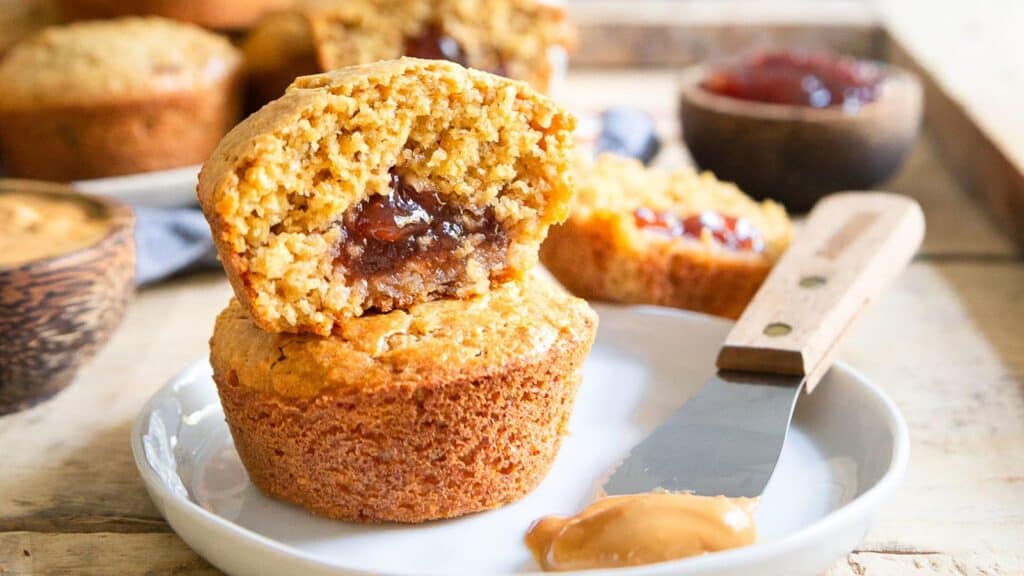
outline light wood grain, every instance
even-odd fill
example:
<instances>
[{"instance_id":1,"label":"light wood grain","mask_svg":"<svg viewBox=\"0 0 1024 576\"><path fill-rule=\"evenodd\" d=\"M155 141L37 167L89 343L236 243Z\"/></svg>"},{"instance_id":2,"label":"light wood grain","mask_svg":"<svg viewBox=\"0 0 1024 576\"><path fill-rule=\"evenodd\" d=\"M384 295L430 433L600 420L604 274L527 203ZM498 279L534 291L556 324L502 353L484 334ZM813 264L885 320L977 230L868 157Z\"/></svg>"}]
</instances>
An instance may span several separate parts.
<instances>
[{"instance_id":1,"label":"light wood grain","mask_svg":"<svg viewBox=\"0 0 1024 576\"><path fill-rule=\"evenodd\" d=\"M220 574L220 572L201 559L173 534L117 534L111 533L89 534L44 534L28 532L0 533L0 576L25 576L42 574L92 576L129 576L182 575L199 576Z\"/></svg>"},{"instance_id":2,"label":"light wood grain","mask_svg":"<svg viewBox=\"0 0 1024 576\"><path fill-rule=\"evenodd\" d=\"M793 244L776 265L727 337L717 359L718 369L798 376L804 377L807 391L812 391L831 363L836 345L867 304L878 297L906 266L917 251L924 234L924 219L919 205L906 197L883 193L848 192L829 196L819 202L804 224Z\"/></svg>"},{"instance_id":3,"label":"light wood grain","mask_svg":"<svg viewBox=\"0 0 1024 576\"><path fill-rule=\"evenodd\" d=\"M1019 32L1024 26L1024 3L1014 0L986 0L982 2L943 2L939 5L928 0L883 0L875 3L879 16L890 37L888 57L926 72L927 120L941 138L943 153L956 170L971 195L988 208L991 217L1024 249L1024 116L1021 112L1021 96L1024 92L1024 36Z\"/></svg>"}]
</instances>

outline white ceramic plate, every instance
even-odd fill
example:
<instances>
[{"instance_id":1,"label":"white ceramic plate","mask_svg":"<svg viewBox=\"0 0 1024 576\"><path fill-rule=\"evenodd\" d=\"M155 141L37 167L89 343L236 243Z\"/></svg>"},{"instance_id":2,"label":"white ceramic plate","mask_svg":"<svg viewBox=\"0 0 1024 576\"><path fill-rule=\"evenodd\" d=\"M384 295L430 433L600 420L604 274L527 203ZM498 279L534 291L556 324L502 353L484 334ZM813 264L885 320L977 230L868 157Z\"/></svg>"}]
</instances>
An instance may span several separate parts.
<instances>
[{"instance_id":1,"label":"white ceramic plate","mask_svg":"<svg viewBox=\"0 0 1024 576\"><path fill-rule=\"evenodd\" d=\"M196 187L200 164L176 169L97 179L72 182L73 187L83 192L110 197L133 205L164 208L184 207L196 204Z\"/></svg>"},{"instance_id":2,"label":"white ceramic plate","mask_svg":"<svg viewBox=\"0 0 1024 576\"><path fill-rule=\"evenodd\" d=\"M301 509L263 496L250 484L233 447L206 361L196 363L158 392L143 409L133 430L132 445L136 462L152 498L172 527L190 546L222 570L234 574L501 574L537 571L521 539L532 520L546 514L575 512L593 497L599 480L648 432L687 399L712 372L714 355L729 326L726 322L699 315L650 307L597 307L602 320L571 423L571 431L551 472L538 489L521 501L492 512L418 526L372 526L348 524L312 516ZM882 508L903 477L909 453L906 425L889 398L855 372L841 364L833 369L813 394L802 397L778 466L756 515L761 539L754 546L667 563L585 574L809 576L819 574L862 540L875 514Z\"/></svg>"}]
</instances>

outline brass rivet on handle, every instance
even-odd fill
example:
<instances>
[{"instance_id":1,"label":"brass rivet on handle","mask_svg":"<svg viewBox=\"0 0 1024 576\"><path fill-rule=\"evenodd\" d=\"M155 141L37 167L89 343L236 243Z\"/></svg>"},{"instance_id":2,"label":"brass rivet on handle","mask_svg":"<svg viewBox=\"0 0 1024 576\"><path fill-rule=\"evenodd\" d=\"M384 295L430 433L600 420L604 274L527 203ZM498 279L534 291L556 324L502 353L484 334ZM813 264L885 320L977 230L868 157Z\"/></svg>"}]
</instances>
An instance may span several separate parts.
<instances>
[{"instance_id":1,"label":"brass rivet on handle","mask_svg":"<svg viewBox=\"0 0 1024 576\"><path fill-rule=\"evenodd\" d=\"M787 335L792 331L792 327L785 323L775 322L767 325L763 330L763 334L770 337L775 337Z\"/></svg>"},{"instance_id":2,"label":"brass rivet on handle","mask_svg":"<svg viewBox=\"0 0 1024 576\"><path fill-rule=\"evenodd\" d=\"M826 284L827 280L824 276L816 275L802 277L799 282L799 287L807 289L812 289L820 287Z\"/></svg>"}]
</instances>

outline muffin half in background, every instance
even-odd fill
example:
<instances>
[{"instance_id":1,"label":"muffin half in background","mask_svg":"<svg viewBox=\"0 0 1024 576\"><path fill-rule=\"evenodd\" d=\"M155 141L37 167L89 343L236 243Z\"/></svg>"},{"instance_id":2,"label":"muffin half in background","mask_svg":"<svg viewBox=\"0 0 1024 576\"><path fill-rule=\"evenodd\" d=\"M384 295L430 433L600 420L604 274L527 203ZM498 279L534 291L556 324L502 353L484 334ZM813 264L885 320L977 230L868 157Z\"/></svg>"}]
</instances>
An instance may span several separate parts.
<instances>
[{"instance_id":1,"label":"muffin half in background","mask_svg":"<svg viewBox=\"0 0 1024 576\"><path fill-rule=\"evenodd\" d=\"M416 522L453 517L498 507L522 497L540 483L553 462L566 431L585 358L595 337L597 317L587 304L540 275L531 275L467 300L438 300L383 314L369 314L340 323L332 336L276 334L259 330L236 300L218 317L211 343L211 362L221 401L238 452L252 482L264 492L329 517L362 522Z\"/></svg>"},{"instance_id":2,"label":"muffin half in background","mask_svg":"<svg viewBox=\"0 0 1024 576\"><path fill-rule=\"evenodd\" d=\"M564 7L540 0L299 0L291 10L269 14L257 24L243 43L255 107L280 96L296 76L405 56L432 59L445 59L470 67L525 81L546 93L564 72L567 51L575 40Z\"/></svg>"},{"instance_id":3,"label":"muffin half in background","mask_svg":"<svg viewBox=\"0 0 1024 576\"><path fill-rule=\"evenodd\" d=\"M737 319L791 240L792 227L783 207L771 201L755 202L731 184L717 181L712 174L683 170L668 172L648 169L636 160L604 155L592 163L582 160L575 173L577 190L569 218L563 225L552 227L540 251L541 262L566 288L583 298L624 303L664 305Z\"/></svg>"},{"instance_id":4,"label":"muffin half in background","mask_svg":"<svg viewBox=\"0 0 1024 576\"><path fill-rule=\"evenodd\" d=\"M151 15L189 22L205 27L226 30L234 30L248 28L267 12L289 6L295 0L54 0L59 6L61 15L68 20L101 19L135 15L142 16Z\"/></svg>"},{"instance_id":5,"label":"muffin half in background","mask_svg":"<svg viewBox=\"0 0 1024 576\"><path fill-rule=\"evenodd\" d=\"M61 181L105 177L166 169L201 163L240 116L242 56L226 39L192 25L156 18L126 18L117 20L82 22L48 29L16 45L0 63L0 150L9 176Z\"/></svg>"}]
</instances>

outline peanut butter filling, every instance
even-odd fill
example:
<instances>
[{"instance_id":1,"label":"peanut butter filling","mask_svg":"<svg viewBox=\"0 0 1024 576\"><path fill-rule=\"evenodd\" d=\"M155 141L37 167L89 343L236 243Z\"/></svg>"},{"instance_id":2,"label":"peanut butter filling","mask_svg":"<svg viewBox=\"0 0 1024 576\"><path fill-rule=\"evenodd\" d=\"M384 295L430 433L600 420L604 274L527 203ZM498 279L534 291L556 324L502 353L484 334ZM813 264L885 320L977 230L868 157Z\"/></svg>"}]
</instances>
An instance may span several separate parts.
<instances>
[{"instance_id":1,"label":"peanut butter filling","mask_svg":"<svg viewBox=\"0 0 1024 576\"><path fill-rule=\"evenodd\" d=\"M32 261L45 259L72 252L95 244L107 235L111 226L110 219L97 207L84 200L56 195L11 192L0 194L0 221L5 223L4 233L0 237L0 269L18 266Z\"/></svg>"},{"instance_id":2,"label":"peanut butter filling","mask_svg":"<svg viewBox=\"0 0 1024 576\"><path fill-rule=\"evenodd\" d=\"M666 561L749 545L756 541L756 529L752 514L758 499L699 496L685 493L653 492L641 494L600 498L573 517L547 516L535 522L524 539L538 563L546 571L563 571L632 566Z\"/></svg>"}]
</instances>

